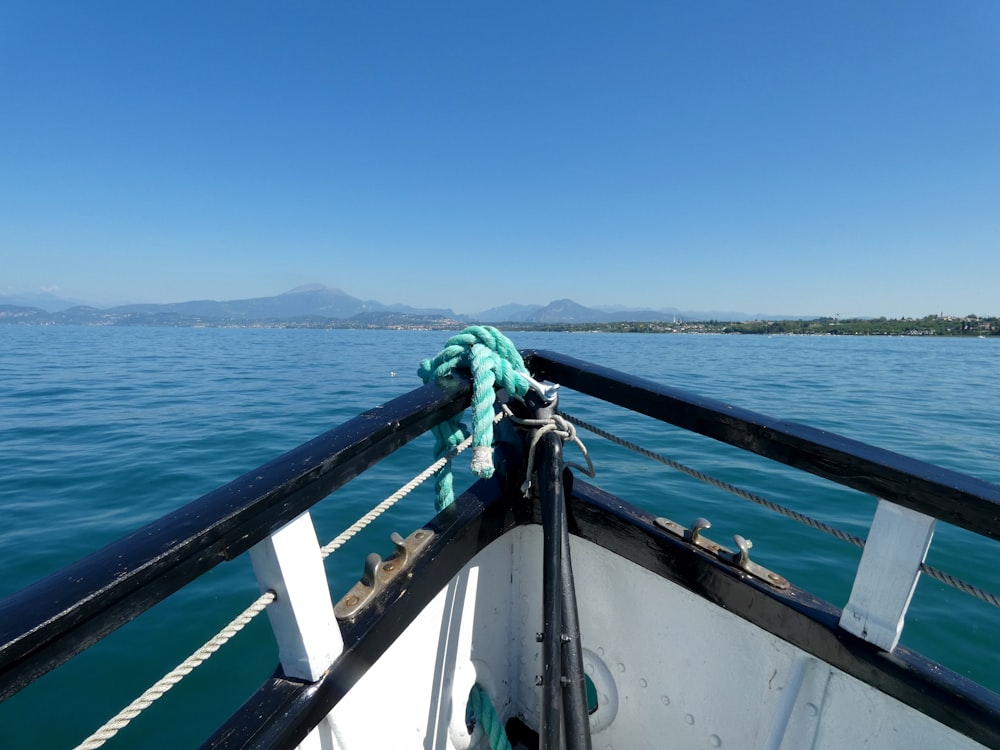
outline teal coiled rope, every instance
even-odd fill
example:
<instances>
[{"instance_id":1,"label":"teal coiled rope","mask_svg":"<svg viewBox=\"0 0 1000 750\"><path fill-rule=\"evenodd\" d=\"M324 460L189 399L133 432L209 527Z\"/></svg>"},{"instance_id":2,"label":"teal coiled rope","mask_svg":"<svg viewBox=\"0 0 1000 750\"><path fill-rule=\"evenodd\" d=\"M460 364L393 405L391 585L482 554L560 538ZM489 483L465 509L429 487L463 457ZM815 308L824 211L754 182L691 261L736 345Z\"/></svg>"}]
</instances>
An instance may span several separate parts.
<instances>
[{"instance_id":1,"label":"teal coiled rope","mask_svg":"<svg viewBox=\"0 0 1000 750\"><path fill-rule=\"evenodd\" d=\"M472 416L473 452L471 470L478 477L487 478L493 475L492 453L495 388L498 384L514 397L521 399L533 383L520 354L512 342L498 330L490 326L471 326L448 340L443 350L435 358L422 361L418 373L425 383L435 382L445 387L451 382L451 374L457 368L469 367L473 379ZM467 431L460 414L434 428L436 458L442 458L467 437ZM441 510L455 501L450 461L438 474L436 508Z\"/></svg>"},{"instance_id":2,"label":"teal coiled rope","mask_svg":"<svg viewBox=\"0 0 1000 750\"><path fill-rule=\"evenodd\" d=\"M436 382L443 387L448 387L455 368L470 368L473 381L472 411L473 455L471 469L476 476L487 478L493 475L492 451L495 397L495 387L498 383L511 395L521 399L534 384L518 351L512 342L497 329L489 326L471 326L448 340L443 350L435 358L422 361L418 372L425 383ZM491 750L510 750L511 746L507 738L501 721L488 694L477 684L471 689L466 709L467 715L487 736ZM434 427L436 458L441 458L467 438L467 431L460 414ZM453 478L450 461L437 473L435 508L439 511L454 503Z\"/></svg>"},{"instance_id":3,"label":"teal coiled rope","mask_svg":"<svg viewBox=\"0 0 1000 750\"><path fill-rule=\"evenodd\" d=\"M471 720L477 727L481 727L483 732L488 739L490 750L513 750L503 726L490 697L477 682L471 690L466 710L467 721Z\"/></svg>"}]
</instances>

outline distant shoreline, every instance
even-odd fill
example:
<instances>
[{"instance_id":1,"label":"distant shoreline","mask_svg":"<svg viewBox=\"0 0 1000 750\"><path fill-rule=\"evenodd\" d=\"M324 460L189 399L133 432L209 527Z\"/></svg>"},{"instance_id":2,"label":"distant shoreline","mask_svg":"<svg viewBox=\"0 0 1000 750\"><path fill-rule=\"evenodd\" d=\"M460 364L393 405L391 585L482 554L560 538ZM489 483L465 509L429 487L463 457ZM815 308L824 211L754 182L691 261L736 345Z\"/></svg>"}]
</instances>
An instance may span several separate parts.
<instances>
[{"instance_id":1,"label":"distant shoreline","mask_svg":"<svg viewBox=\"0 0 1000 750\"><path fill-rule=\"evenodd\" d=\"M541 323L507 322L482 322L507 331L586 332L658 334L802 335L905 336L921 336L982 338L1000 336L1000 318L971 316L961 317L935 315L917 319L852 319L818 318L807 320L779 320L580 323L562 322ZM229 318L214 318L167 313L114 313L88 308L83 315L80 309L58 313L46 313L35 308L0 307L0 325L132 327L235 328L390 330L460 330L474 323L441 316L399 313L371 314L342 319L319 317L265 319Z\"/></svg>"},{"instance_id":2,"label":"distant shoreline","mask_svg":"<svg viewBox=\"0 0 1000 750\"><path fill-rule=\"evenodd\" d=\"M901 319L849 319L819 318L808 320L699 321L671 323L647 322L594 324L507 324L506 329L530 331L576 331L650 333L705 333L743 335L843 335L866 336L939 336L972 338L1000 336L1000 318L928 316L920 319L905 318Z\"/></svg>"}]
</instances>

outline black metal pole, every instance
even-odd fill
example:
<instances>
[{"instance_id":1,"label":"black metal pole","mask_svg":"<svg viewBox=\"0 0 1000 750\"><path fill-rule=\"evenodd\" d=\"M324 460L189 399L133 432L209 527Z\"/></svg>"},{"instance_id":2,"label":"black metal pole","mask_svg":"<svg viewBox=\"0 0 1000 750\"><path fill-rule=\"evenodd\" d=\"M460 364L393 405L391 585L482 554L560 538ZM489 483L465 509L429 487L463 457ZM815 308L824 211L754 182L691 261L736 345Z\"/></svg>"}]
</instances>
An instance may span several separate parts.
<instances>
[{"instance_id":1,"label":"black metal pole","mask_svg":"<svg viewBox=\"0 0 1000 750\"><path fill-rule=\"evenodd\" d=\"M540 736L540 750L560 750L562 733L566 736L566 750L590 750L591 746L579 622L569 545L569 539L563 476L562 438L551 431L541 437L536 448L537 489L541 510L543 530L543 691ZM533 418L546 419L555 414L556 403L554 399L543 404L535 404Z\"/></svg>"},{"instance_id":2,"label":"black metal pole","mask_svg":"<svg viewBox=\"0 0 1000 750\"><path fill-rule=\"evenodd\" d=\"M565 510L565 494L560 486L562 512L560 526L562 615L563 621L562 676L565 687L564 696L564 721L566 732L566 750L592 750L588 707L583 663L582 644L570 549L567 516Z\"/></svg>"},{"instance_id":3,"label":"black metal pole","mask_svg":"<svg viewBox=\"0 0 1000 750\"><path fill-rule=\"evenodd\" d=\"M538 453L538 485L543 524L543 663L542 684L543 694L541 715L540 750L559 750L563 723L562 702L563 697L561 639L563 631L561 585L562 538L560 533L561 517L564 512L561 489L561 439L550 433L542 437L536 449Z\"/></svg>"}]
</instances>

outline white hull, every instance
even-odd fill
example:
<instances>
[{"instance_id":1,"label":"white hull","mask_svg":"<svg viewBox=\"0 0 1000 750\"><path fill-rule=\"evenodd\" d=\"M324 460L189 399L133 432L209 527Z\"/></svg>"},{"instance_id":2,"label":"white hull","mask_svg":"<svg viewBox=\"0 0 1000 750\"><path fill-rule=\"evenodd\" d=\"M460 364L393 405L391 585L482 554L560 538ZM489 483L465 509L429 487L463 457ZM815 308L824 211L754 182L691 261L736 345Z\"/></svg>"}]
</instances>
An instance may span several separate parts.
<instances>
[{"instance_id":1,"label":"white hull","mask_svg":"<svg viewBox=\"0 0 1000 750\"><path fill-rule=\"evenodd\" d=\"M587 673L597 687L600 704L590 723L594 748L624 748L816 750L985 747L672 582L581 538L572 538L572 551ZM519 715L530 727L539 725L541 649L535 635L542 620L540 582L542 535L540 526L522 526L489 545L446 586L332 711L329 718L302 747L359 750L375 747L453 749L487 747L479 731L470 736L464 723L469 692L476 681L488 692L503 720Z\"/></svg>"}]
</instances>

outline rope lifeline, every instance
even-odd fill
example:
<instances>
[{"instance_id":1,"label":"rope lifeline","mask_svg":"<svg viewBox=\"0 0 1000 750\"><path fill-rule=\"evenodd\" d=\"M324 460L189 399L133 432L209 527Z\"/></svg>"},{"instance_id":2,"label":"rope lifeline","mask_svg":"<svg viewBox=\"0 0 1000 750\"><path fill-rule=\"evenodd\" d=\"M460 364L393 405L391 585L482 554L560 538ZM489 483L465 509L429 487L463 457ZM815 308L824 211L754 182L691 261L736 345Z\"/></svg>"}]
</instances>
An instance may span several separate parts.
<instances>
[{"instance_id":1,"label":"rope lifeline","mask_svg":"<svg viewBox=\"0 0 1000 750\"><path fill-rule=\"evenodd\" d=\"M190 656L159 680L120 712L77 746L76 750L95 750L103 745L189 674L209 658L240 631L276 598L275 592L269 590L263 594L238 616Z\"/></svg>"},{"instance_id":2,"label":"rope lifeline","mask_svg":"<svg viewBox=\"0 0 1000 750\"><path fill-rule=\"evenodd\" d=\"M704 482L792 519L860 548L866 544L864 539L738 487L722 481L663 456L617 436L566 413L560 412L563 417L577 426L587 430L616 444L658 462L698 480ZM925 563L921 563L920 570L932 578L995 607L1000 608L1000 596Z\"/></svg>"},{"instance_id":3,"label":"rope lifeline","mask_svg":"<svg viewBox=\"0 0 1000 750\"><path fill-rule=\"evenodd\" d=\"M468 448L473 442L472 437L467 437L444 456L438 459L394 493L373 508L320 550L322 558L325 559L390 508L432 476L444 468L456 456ZM499 412L492 421L491 425L500 422L505 416L503 412Z\"/></svg>"}]
</instances>

